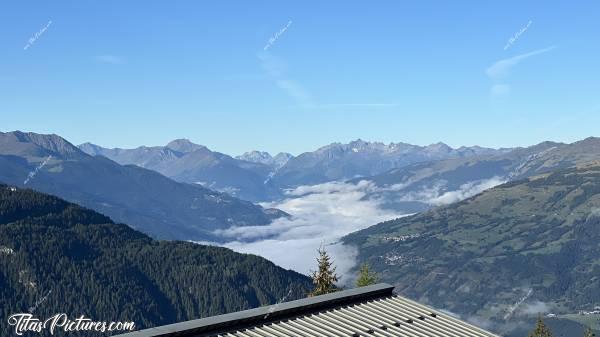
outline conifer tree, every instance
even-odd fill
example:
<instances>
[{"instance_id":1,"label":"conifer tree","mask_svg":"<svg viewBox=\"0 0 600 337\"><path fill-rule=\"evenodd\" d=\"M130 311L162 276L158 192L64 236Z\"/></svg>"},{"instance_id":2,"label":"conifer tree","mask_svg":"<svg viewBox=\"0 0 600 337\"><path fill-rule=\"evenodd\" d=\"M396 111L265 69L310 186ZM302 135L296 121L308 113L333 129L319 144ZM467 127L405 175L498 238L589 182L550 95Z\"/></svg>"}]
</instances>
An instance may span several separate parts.
<instances>
[{"instance_id":1,"label":"conifer tree","mask_svg":"<svg viewBox=\"0 0 600 337\"><path fill-rule=\"evenodd\" d=\"M364 263L365 264L362 264L359 272L359 276L356 282L356 286L358 287L362 287L374 284L378 282L378 277L376 273L375 272L371 272L368 264Z\"/></svg>"},{"instance_id":2,"label":"conifer tree","mask_svg":"<svg viewBox=\"0 0 600 337\"><path fill-rule=\"evenodd\" d=\"M531 331L528 337L551 337L553 336L550 330L544 323L540 315L538 318L535 329Z\"/></svg>"},{"instance_id":3,"label":"conifer tree","mask_svg":"<svg viewBox=\"0 0 600 337\"><path fill-rule=\"evenodd\" d=\"M317 259L318 265L318 270L312 273L313 284L315 285L314 290L308 295L312 296L316 296L334 292L337 290L334 283L338 281L338 277L335 272L336 268L333 264L330 257L324 248L321 247L318 251L319 255Z\"/></svg>"}]
</instances>

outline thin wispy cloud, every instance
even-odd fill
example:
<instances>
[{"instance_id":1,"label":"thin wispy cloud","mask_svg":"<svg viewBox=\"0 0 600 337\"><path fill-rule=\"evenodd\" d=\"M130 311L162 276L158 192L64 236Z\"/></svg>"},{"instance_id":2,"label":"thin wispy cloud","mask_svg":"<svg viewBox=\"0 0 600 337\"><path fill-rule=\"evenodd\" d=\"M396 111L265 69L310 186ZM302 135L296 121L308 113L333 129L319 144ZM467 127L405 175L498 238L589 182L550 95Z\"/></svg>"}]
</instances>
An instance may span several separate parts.
<instances>
[{"instance_id":1,"label":"thin wispy cloud","mask_svg":"<svg viewBox=\"0 0 600 337\"><path fill-rule=\"evenodd\" d=\"M500 79L507 76L510 71L513 67L517 65L524 60L536 55L539 55L550 51L557 48L555 45L550 47L546 48L519 55L509 58L500 60L494 63L493 65L486 69L486 73L490 78L495 79Z\"/></svg>"},{"instance_id":2,"label":"thin wispy cloud","mask_svg":"<svg viewBox=\"0 0 600 337\"><path fill-rule=\"evenodd\" d=\"M268 52L260 52L256 55L260 61L262 67L266 72L275 82L277 86L281 89L298 104L303 107L313 107L315 106L310 92L296 80L292 79L287 76L287 65L285 61L275 56Z\"/></svg>"},{"instance_id":3,"label":"thin wispy cloud","mask_svg":"<svg viewBox=\"0 0 600 337\"><path fill-rule=\"evenodd\" d=\"M96 62L110 64L123 64L124 62L125 61L121 58L117 56L113 55L99 55L95 57Z\"/></svg>"},{"instance_id":4,"label":"thin wispy cloud","mask_svg":"<svg viewBox=\"0 0 600 337\"><path fill-rule=\"evenodd\" d=\"M383 103L376 102L370 103L344 103L322 104L315 103L313 96L310 91L299 82L291 78L287 75L288 69L287 63L282 59L268 52L259 52L257 56L263 69L271 79L273 79L276 85L300 106L306 108L311 108L362 107L372 108L393 107L398 104L385 102Z\"/></svg>"},{"instance_id":5,"label":"thin wispy cloud","mask_svg":"<svg viewBox=\"0 0 600 337\"><path fill-rule=\"evenodd\" d=\"M301 84L296 81L289 79L282 79L276 81L277 86L283 90L291 97L296 101L302 106L306 107L310 107L314 106L312 96Z\"/></svg>"},{"instance_id":6,"label":"thin wispy cloud","mask_svg":"<svg viewBox=\"0 0 600 337\"><path fill-rule=\"evenodd\" d=\"M495 82L490 89L490 95L493 97L501 97L508 96L511 91L511 86L506 83L498 83L500 82L504 82L513 68L523 61L531 57L549 52L558 47L555 46L549 47L522 54L513 57L500 60L494 63L494 64L487 68L485 72L487 76Z\"/></svg>"}]
</instances>

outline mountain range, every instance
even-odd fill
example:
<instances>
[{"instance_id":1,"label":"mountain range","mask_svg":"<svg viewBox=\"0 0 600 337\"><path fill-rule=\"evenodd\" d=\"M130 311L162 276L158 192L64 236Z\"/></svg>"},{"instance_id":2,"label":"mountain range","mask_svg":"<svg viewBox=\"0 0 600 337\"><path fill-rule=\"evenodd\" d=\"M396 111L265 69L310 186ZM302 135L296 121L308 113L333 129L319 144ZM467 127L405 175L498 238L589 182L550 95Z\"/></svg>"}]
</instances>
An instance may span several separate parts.
<instances>
[{"instance_id":1,"label":"mountain range","mask_svg":"<svg viewBox=\"0 0 600 337\"><path fill-rule=\"evenodd\" d=\"M530 147L509 149L492 149L475 146L454 149L442 143L425 146L396 143L388 144L358 140L345 144L335 143L295 157L285 153L272 156L265 152L253 151L234 157L214 151L185 139L174 140L165 146L148 147L144 146L133 149L108 149L88 143L76 147L59 136L15 132L0 134L0 181L20 186L26 184L41 191L51 193L106 214L118 221L126 222L152 236L161 238L221 241L214 231L234 226L263 225L288 214L274 209L264 209L250 202L290 198L286 190L305 184L316 184L328 181L345 181L353 185L366 180L370 187L364 198L375 200L382 207L406 214L424 211L432 207L459 201L502 183L557 169L568 167L600 158L600 138L590 138L570 144L545 142ZM27 178L34 171L35 178Z\"/></svg>"},{"instance_id":2,"label":"mountain range","mask_svg":"<svg viewBox=\"0 0 600 337\"><path fill-rule=\"evenodd\" d=\"M556 319L573 319L579 310L591 310L600 303L600 250L598 246L600 235L600 161L590 162L571 168L541 173L553 165L560 166L570 164L563 159L567 150L573 163L589 154L585 151L577 152L574 148L591 150L597 139L589 139L575 144L557 147L556 154L546 153L519 172L530 177L497 186L465 200L450 205L437 207L415 215L381 223L347 236L343 239L344 243L358 248L360 262L367 262L380 274L383 280L395 284L400 293L468 317L476 316L502 326L537 312L551 312L557 315Z\"/></svg>"},{"instance_id":3,"label":"mountain range","mask_svg":"<svg viewBox=\"0 0 600 337\"><path fill-rule=\"evenodd\" d=\"M493 149L478 147L462 147L454 149L443 143L439 143L426 146L420 146L403 143L394 143L386 144L378 142L367 142L359 139L346 144L336 143L325 146L313 152L307 152L291 159L272 178L274 184L284 189L296 187L302 185L312 185L332 181L346 180L358 177L372 176L392 169L406 166L415 163L432 161L450 158L461 158L484 154L501 153L509 151L509 149Z\"/></svg>"},{"instance_id":4,"label":"mountain range","mask_svg":"<svg viewBox=\"0 0 600 337\"><path fill-rule=\"evenodd\" d=\"M52 194L95 210L109 216L116 221L127 223L137 229L158 238L168 239L203 240L220 241L212 232L233 226L262 225L270 223L273 219L288 215L276 209L266 209L223 193L216 192L196 184L179 183L154 171L133 165L121 165L103 156L90 156L59 136L17 132L0 133L0 182L22 187L30 187L36 190ZM180 144L179 150L184 150L187 144Z\"/></svg>"},{"instance_id":5,"label":"mountain range","mask_svg":"<svg viewBox=\"0 0 600 337\"><path fill-rule=\"evenodd\" d=\"M313 152L303 153L296 157L286 153L281 153L273 157L266 152L252 151L235 158L218 152L214 152L201 145L193 144L189 140L179 139L164 146L150 147L143 146L133 149L109 149L88 143L82 144L78 148L91 155L102 155L123 165L131 164L154 170L177 181L199 184L246 200L255 201L275 200L284 197L284 190L304 185L310 185L333 181L341 181L359 177L370 176L415 163L452 158L468 158L474 156L490 155L508 153L510 149L492 149L475 146L454 149L442 143L433 144L428 146L419 146L402 143L391 143L367 142L360 139L347 144L335 143L322 147Z\"/></svg>"},{"instance_id":6,"label":"mountain range","mask_svg":"<svg viewBox=\"0 0 600 337\"><path fill-rule=\"evenodd\" d=\"M251 202L302 197L302 191L321 191L319 187L304 189L295 194L286 192L297 187L334 181L345 186L353 183L357 188L349 189L371 205L394 210L391 214L417 214L381 223L345 237L342 242L357 249L359 262L368 262L385 281L395 284L405 295L468 317L482 319L511 336L520 335L507 328L530 318L532 312L553 312L557 315L549 321L571 335L573 325L594 323L575 312L591 309L600 302L597 277L600 255L596 242L600 234L600 138L591 137L571 144L548 142L522 148L492 149L475 146L452 148L442 143L425 146L396 143L387 144L357 140L346 144L336 143L296 156L284 153L273 156L266 152L252 151L236 157L214 151L181 138L162 146L127 149L108 149L89 143L77 147L57 135L44 135L18 132L0 133L0 181L53 194L95 210L157 238L223 242L237 239L214 234L231 227L266 225L278 218L293 216L276 209L266 209ZM303 201L285 200L295 207L300 207Z\"/></svg>"},{"instance_id":7,"label":"mountain range","mask_svg":"<svg viewBox=\"0 0 600 337\"><path fill-rule=\"evenodd\" d=\"M477 155L465 158L457 158L417 163L390 170L374 176L354 179L349 182L356 183L367 180L373 187L367 198L383 201L381 206L405 213L413 213L425 210L437 205L452 203L476 194L501 183L521 179L542 173L573 166L600 159L600 138L592 137L570 144L547 142L524 148L517 148L505 153Z\"/></svg>"},{"instance_id":8,"label":"mountain range","mask_svg":"<svg viewBox=\"0 0 600 337\"><path fill-rule=\"evenodd\" d=\"M277 170L286 164L289 160L293 158L293 155L286 153L281 152L274 156L272 156L267 152L254 150L235 157L236 159L251 162L264 164L269 166L273 168L273 170Z\"/></svg>"},{"instance_id":9,"label":"mountain range","mask_svg":"<svg viewBox=\"0 0 600 337\"><path fill-rule=\"evenodd\" d=\"M155 171L176 181L201 185L205 187L227 193L245 200L253 201L270 199L276 192L269 184L265 184L265 181L275 168L269 164L264 163L260 160L254 161L249 161L237 159L225 154L214 152L203 146L195 144L185 139L177 139L164 146L147 147L143 146L133 149L106 149L94 144L86 143L79 146L82 151L94 156L103 156L123 165L134 165Z\"/></svg>"},{"instance_id":10,"label":"mountain range","mask_svg":"<svg viewBox=\"0 0 600 337\"><path fill-rule=\"evenodd\" d=\"M50 195L6 185L0 185L0 318L6 323L10 314L29 313L42 320L58 313L66 313L71 320L83 315L95 321L135 322L136 330L252 308L285 300L304 298L311 286L310 278L292 271L285 270L258 256L235 253L228 249L174 241L157 241L122 224L116 224L108 217ZM9 336L7 329L13 329L4 324L2 336ZM36 336L51 336L47 328Z\"/></svg>"}]
</instances>

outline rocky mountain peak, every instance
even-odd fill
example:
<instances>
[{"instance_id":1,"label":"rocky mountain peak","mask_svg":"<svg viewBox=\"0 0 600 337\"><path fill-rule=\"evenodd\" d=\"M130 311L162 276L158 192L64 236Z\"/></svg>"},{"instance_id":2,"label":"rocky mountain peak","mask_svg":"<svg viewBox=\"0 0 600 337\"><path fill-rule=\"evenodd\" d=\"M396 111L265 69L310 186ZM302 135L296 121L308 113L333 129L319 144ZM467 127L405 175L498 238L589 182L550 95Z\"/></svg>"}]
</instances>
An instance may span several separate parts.
<instances>
[{"instance_id":1,"label":"rocky mountain peak","mask_svg":"<svg viewBox=\"0 0 600 337\"><path fill-rule=\"evenodd\" d=\"M287 161L294 157L290 154L281 152L274 156L264 151L260 151L254 150L245 153L234 158L241 160L268 165L273 167L277 169L281 167L287 163Z\"/></svg>"},{"instance_id":2,"label":"rocky mountain peak","mask_svg":"<svg viewBox=\"0 0 600 337\"><path fill-rule=\"evenodd\" d=\"M2 148L2 154L7 154L29 156L46 156L50 155L67 159L72 158L86 156L81 150L63 138L55 134L40 134L29 132L14 131L14 132L0 133L0 148Z\"/></svg>"},{"instance_id":3,"label":"rocky mountain peak","mask_svg":"<svg viewBox=\"0 0 600 337\"><path fill-rule=\"evenodd\" d=\"M207 150L206 146L199 145L192 142L188 139L177 139L170 142L166 145L166 147L179 152L186 153L193 152L199 150Z\"/></svg>"}]
</instances>

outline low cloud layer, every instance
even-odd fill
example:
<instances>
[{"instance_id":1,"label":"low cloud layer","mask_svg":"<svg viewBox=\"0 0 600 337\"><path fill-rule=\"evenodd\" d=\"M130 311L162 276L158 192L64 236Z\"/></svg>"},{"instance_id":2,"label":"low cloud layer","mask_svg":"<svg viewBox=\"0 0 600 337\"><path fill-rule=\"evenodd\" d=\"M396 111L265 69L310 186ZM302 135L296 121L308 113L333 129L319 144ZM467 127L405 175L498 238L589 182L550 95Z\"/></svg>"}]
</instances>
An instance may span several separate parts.
<instances>
[{"instance_id":1,"label":"low cloud layer","mask_svg":"<svg viewBox=\"0 0 600 337\"><path fill-rule=\"evenodd\" d=\"M492 177L494 178L479 181L471 182L461 185L459 189L454 191L448 191L443 193L438 196L431 199L427 202L435 205L441 205L448 204L460 201L467 198L471 197L495 186L499 185L507 181L499 177Z\"/></svg>"},{"instance_id":2,"label":"low cloud layer","mask_svg":"<svg viewBox=\"0 0 600 337\"><path fill-rule=\"evenodd\" d=\"M418 201L435 206L445 205L460 201L473 196L498 185L505 183L507 180L504 178L496 176L488 179L474 181L463 184L456 190L446 190L446 181L442 180L438 181L430 187L424 188L418 191L411 191L401 196L398 200L401 201Z\"/></svg>"},{"instance_id":3,"label":"low cloud layer","mask_svg":"<svg viewBox=\"0 0 600 337\"><path fill-rule=\"evenodd\" d=\"M369 181L362 181L356 184L340 182L333 182L309 186L301 186L287 192L284 200L262 205L280 209L292 215L292 218L281 218L266 226L233 227L215 232L230 242L223 245L238 252L255 254L266 258L283 267L307 274L316 268L317 249L322 246L330 253L337 268L338 274L342 276L341 284L352 282L355 275L351 271L356 263L357 252L355 248L341 245L338 241L341 237L355 231L363 229L381 222L407 215L400 212L384 208L382 205L386 200L379 198L369 198L375 193L385 191L394 191L401 192L404 186L398 185L382 188ZM432 188L418 192L404 194L401 199L421 201L434 206L455 202L471 196L503 182L499 177L465 184L455 191L445 191L443 181Z\"/></svg>"},{"instance_id":4,"label":"low cloud layer","mask_svg":"<svg viewBox=\"0 0 600 337\"><path fill-rule=\"evenodd\" d=\"M338 182L333 182L312 186L302 186L288 192L288 198L283 201L262 205L266 207L275 207L293 215L290 219L281 218L266 226L234 227L217 233L234 241L224 244L235 251L260 255L285 268L293 269L306 275L316 268L317 249L323 245L332 256L338 272L343 278L342 283L348 282L352 277L349 272L354 265L357 252L354 248L340 245L337 241L344 235L373 225L380 222L402 216L394 212L382 209L377 201L362 199L375 188L372 183L364 182L353 184Z\"/></svg>"}]
</instances>

